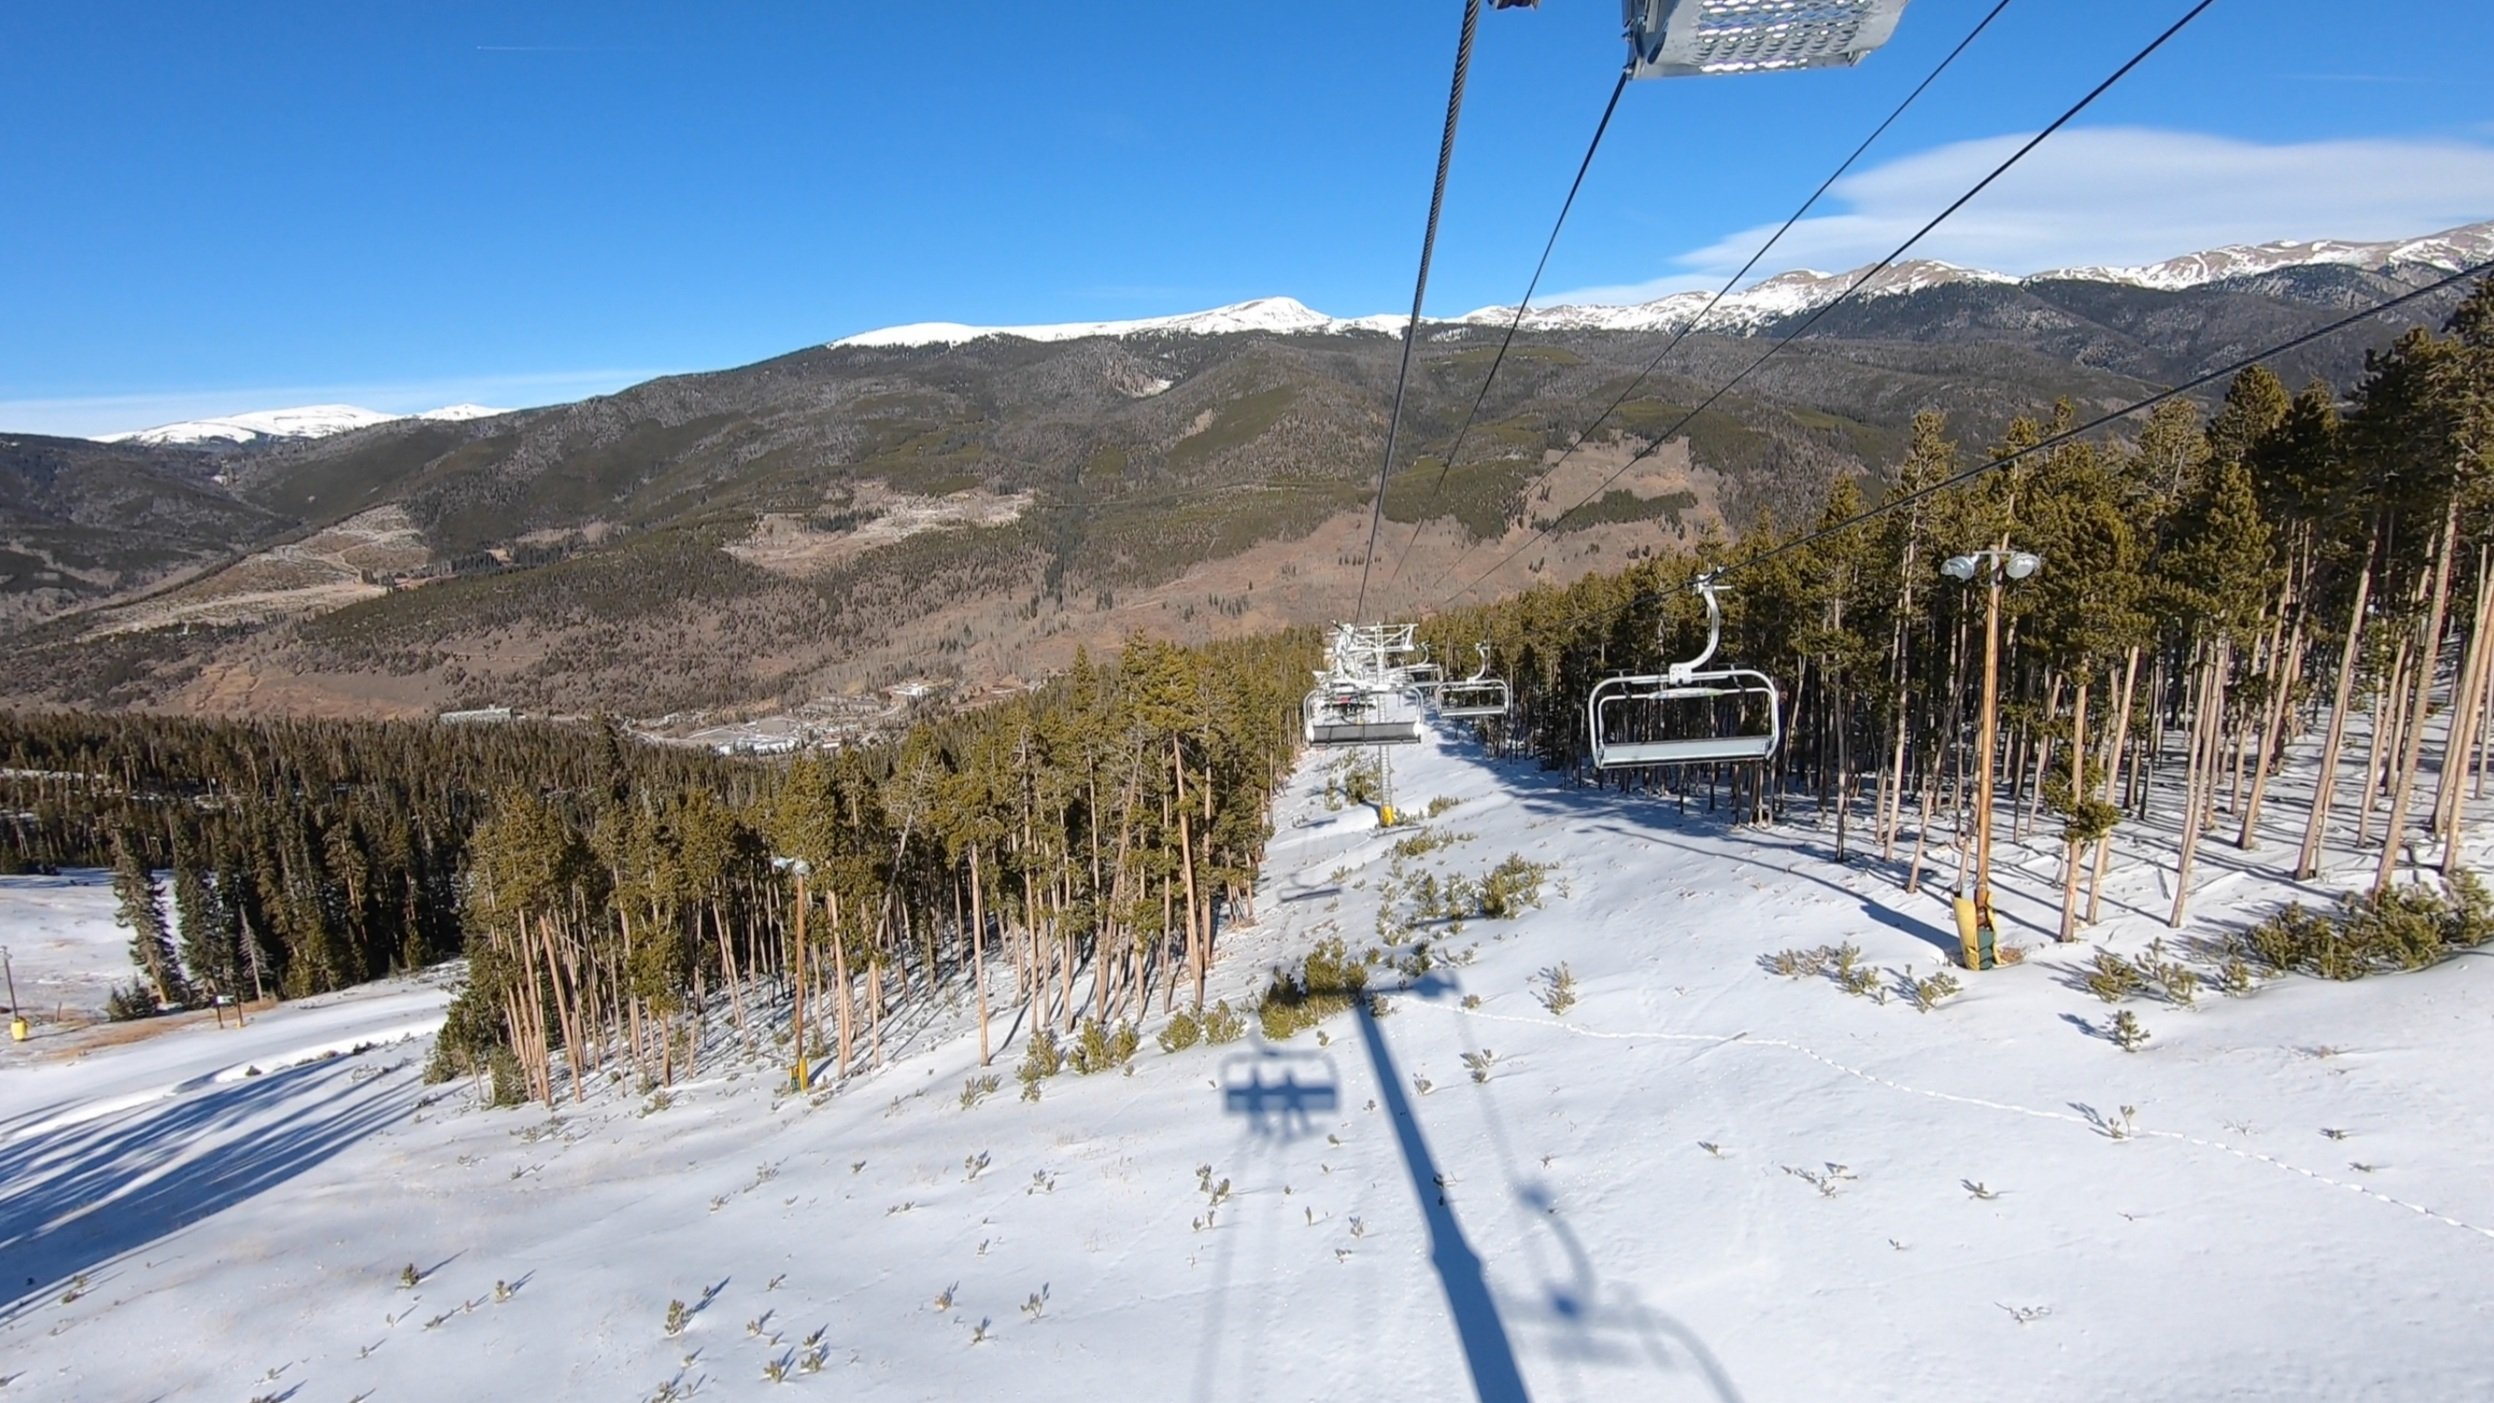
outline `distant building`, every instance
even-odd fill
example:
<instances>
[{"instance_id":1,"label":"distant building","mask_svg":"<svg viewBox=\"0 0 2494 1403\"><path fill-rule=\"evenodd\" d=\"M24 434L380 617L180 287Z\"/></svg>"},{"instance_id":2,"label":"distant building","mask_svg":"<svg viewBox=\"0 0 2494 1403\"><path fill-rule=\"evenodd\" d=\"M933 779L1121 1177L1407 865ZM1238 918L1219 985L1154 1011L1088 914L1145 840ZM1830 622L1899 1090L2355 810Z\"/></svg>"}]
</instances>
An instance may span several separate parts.
<instances>
[{"instance_id":1,"label":"distant building","mask_svg":"<svg viewBox=\"0 0 2494 1403\"><path fill-rule=\"evenodd\" d=\"M446 724L488 724L509 722L516 718L512 708L505 706L489 707L440 713L439 721Z\"/></svg>"}]
</instances>

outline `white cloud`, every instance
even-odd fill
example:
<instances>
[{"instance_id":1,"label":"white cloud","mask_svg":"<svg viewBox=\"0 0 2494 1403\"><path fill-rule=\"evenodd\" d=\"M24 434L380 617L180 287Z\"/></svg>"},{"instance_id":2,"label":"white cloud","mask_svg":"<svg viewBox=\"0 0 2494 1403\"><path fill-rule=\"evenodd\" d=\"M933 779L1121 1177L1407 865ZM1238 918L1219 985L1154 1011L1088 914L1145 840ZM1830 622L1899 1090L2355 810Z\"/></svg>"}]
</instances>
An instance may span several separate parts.
<instances>
[{"instance_id":1,"label":"white cloud","mask_svg":"<svg viewBox=\"0 0 2494 1403\"><path fill-rule=\"evenodd\" d=\"M2222 245L2289 239L2379 240L2425 234L2494 216L2494 146L2459 140L2355 139L2272 145L2207 134L2140 128L2095 128L2056 134L1915 247L1909 255L2021 275L2060 267L2149 263ZM1796 224L1752 276L1805 267L1841 272L1882 258L2029 138L2013 134L1949 144L1858 172L1837 183L1816 214ZM1668 271L1635 283L1582 289L1541 298L1542 304L1642 302L1677 291L1718 286L1774 231L1772 224L1729 233L1707 246L1664 258Z\"/></svg>"},{"instance_id":2,"label":"white cloud","mask_svg":"<svg viewBox=\"0 0 2494 1403\"><path fill-rule=\"evenodd\" d=\"M449 378L425 381L280 386L219 390L172 390L89 396L0 399L0 432L83 437L147 428L169 423L311 404L347 403L387 413L413 414L456 403L478 403L504 409L559 403L615 391L672 371L613 369Z\"/></svg>"}]
</instances>

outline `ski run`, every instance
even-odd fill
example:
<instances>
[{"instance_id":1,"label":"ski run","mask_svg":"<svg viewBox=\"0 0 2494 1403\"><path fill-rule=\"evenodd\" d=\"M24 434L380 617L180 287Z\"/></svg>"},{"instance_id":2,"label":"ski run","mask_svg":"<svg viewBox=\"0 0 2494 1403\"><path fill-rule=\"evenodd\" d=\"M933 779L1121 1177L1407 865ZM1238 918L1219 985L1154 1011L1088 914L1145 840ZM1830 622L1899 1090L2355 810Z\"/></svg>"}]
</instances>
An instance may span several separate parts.
<instances>
[{"instance_id":1,"label":"ski run","mask_svg":"<svg viewBox=\"0 0 2494 1403\"><path fill-rule=\"evenodd\" d=\"M1152 1040L1123 1068L1017 1085L1028 1029L1002 1011L994 1064L980 1068L967 1005L909 1008L885 1030L885 1064L810 1095L789 1094L784 1050L743 1053L723 1018L695 1076L661 1095L605 1083L557 1108L486 1109L474 1085L420 1079L457 967L270 1008L237 1032L204 1014L40 1036L0 1051L0 1399L946 1398L1317 1399L2482 1399L2494 1388L2494 962L2470 953L2420 972L2125 1001L2147 1041L2125 1050L2085 979L2098 950L2181 959L2291 898L2319 904L2370 882L2376 858L2338 843L2319 881L2290 882L2317 745L2293 753L2253 851L2203 844L2188 927L2168 932L2178 799L2121 830L2102 924L2057 947L2060 843L2042 827L1996 850L2005 933L2027 956L1920 1009L1911 986L1951 966L1949 830L1935 831L1926 892L1903 894L1900 863L1833 861L1833 821L1798 799L1779 824L1732 829L1704 801L1577 786L1441 728L1393 758L1403 826L1326 797L1338 757L1310 756L1277 807L1255 928L1229 932L1213 992L1247 1014L1242 1038L1165 1053ZM95 996L123 959L105 873L0 880L0 918L28 1004ZM1267 984L1329 936L1386 953L1368 976L1380 1016L1344 1011L1282 1043L1263 1039L1252 1008ZM1515 857L1544 866L1537 905L1506 919L1410 922L1414 891ZM1787 955L1851 945L1856 996L1837 957Z\"/></svg>"}]
</instances>

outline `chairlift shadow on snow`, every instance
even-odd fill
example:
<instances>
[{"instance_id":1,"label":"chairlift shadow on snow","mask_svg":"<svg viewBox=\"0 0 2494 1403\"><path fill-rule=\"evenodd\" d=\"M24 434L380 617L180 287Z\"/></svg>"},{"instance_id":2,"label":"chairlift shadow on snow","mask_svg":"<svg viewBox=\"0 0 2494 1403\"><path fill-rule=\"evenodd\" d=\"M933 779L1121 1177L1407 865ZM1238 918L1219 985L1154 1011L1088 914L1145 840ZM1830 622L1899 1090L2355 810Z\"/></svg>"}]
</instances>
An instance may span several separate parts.
<instances>
[{"instance_id":1,"label":"chairlift shadow on snow","mask_svg":"<svg viewBox=\"0 0 2494 1403\"><path fill-rule=\"evenodd\" d=\"M355 1079L359 1059L337 1058L309 1063L167 1100L158 1100L12 1140L0 1155L0 1282L13 1292L0 1307L0 1324L9 1323L55 1298L61 1283L103 1266L301 1174L410 1112L420 1090L411 1077L391 1083Z\"/></svg>"},{"instance_id":2,"label":"chairlift shadow on snow","mask_svg":"<svg viewBox=\"0 0 2494 1403\"><path fill-rule=\"evenodd\" d=\"M1219 1064L1224 1114L1244 1117L1251 1133L1258 1138L1288 1142L1318 1133L1313 1116L1338 1110L1340 1077L1331 1054L1299 1051L1267 1045L1248 1052L1230 1053Z\"/></svg>"},{"instance_id":3,"label":"chairlift shadow on snow","mask_svg":"<svg viewBox=\"0 0 2494 1403\"><path fill-rule=\"evenodd\" d=\"M1604 1285L1574 1230L1555 1210L1555 1198L1543 1182L1535 1179L1516 1188L1517 1202L1557 1241L1570 1266L1569 1278L1544 1283L1544 1298L1553 1326L1564 1336L1575 1358L1600 1363L1639 1362L1661 1374L1693 1374L1718 1403L1741 1403L1742 1395L1722 1365L1696 1334L1668 1314L1644 1305L1632 1289Z\"/></svg>"}]
</instances>

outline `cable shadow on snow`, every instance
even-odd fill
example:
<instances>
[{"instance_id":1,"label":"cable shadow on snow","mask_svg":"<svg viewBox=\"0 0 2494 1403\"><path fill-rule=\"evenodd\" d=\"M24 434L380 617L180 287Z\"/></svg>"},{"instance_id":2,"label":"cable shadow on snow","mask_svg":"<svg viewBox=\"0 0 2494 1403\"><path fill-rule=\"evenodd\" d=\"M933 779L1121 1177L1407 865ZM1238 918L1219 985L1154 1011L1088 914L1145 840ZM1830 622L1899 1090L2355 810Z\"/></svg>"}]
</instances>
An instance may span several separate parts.
<instances>
[{"instance_id":1,"label":"cable shadow on snow","mask_svg":"<svg viewBox=\"0 0 2494 1403\"><path fill-rule=\"evenodd\" d=\"M2 1325L49 1301L60 1283L163 1239L307 1171L407 1113L420 1092L412 1077L357 1077L368 1066L359 1059L335 1057L168 1100L154 1101L10 1143L0 1158L0 1281L10 1293L0 1311Z\"/></svg>"},{"instance_id":2,"label":"cable shadow on snow","mask_svg":"<svg viewBox=\"0 0 2494 1403\"><path fill-rule=\"evenodd\" d=\"M1483 1273L1481 1259L1469 1244L1443 1191L1444 1173L1438 1168L1403 1090L1403 1081L1368 1008L1362 1003L1354 1015L1377 1080L1380 1099L1394 1133L1429 1234L1429 1259L1439 1278L1479 1403L1530 1403L1507 1329Z\"/></svg>"}]
</instances>

